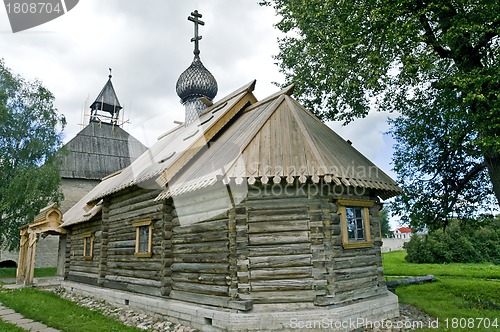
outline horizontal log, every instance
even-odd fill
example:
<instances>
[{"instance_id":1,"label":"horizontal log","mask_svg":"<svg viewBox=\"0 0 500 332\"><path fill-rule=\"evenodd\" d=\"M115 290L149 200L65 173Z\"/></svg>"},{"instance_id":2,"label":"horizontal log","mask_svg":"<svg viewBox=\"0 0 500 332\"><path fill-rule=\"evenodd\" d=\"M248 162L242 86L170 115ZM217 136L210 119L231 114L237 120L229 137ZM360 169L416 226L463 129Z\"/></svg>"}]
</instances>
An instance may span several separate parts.
<instances>
[{"instance_id":1,"label":"horizontal log","mask_svg":"<svg viewBox=\"0 0 500 332\"><path fill-rule=\"evenodd\" d=\"M270 221L254 223L248 223L248 234L257 233L275 232L288 231L306 231L309 229L308 220L305 219L301 220L284 220Z\"/></svg>"},{"instance_id":2,"label":"horizontal log","mask_svg":"<svg viewBox=\"0 0 500 332\"><path fill-rule=\"evenodd\" d=\"M172 290L177 290L195 293L220 296L227 296L229 291L228 286L223 286L207 284L196 283L182 282L174 282L172 286Z\"/></svg>"},{"instance_id":3,"label":"horizontal log","mask_svg":"<svg viewBox=\"0 0 500 332\"><path fill-rule=\"evenodd\" d=\"M337 280L344 279L359 278L372 276L376 276L379 274L377 265L368 265L366 266L362 266L354 268L341 269L337 269L337 267L334 271L336 281Z\"/></svg>"},{"instance_id":4,"label":"horizontal log","mask_svg":"<svg viewBox=\"0 0 500 332\"><path fill-rule=\"evenodd\" d=\"M172 243L175 244L196 243L216 241L220 241L222 239L228 238L228 231L209 231L211 232L206 232L202 235L198 234L178 234L172 238Z\"/></svg>"},{"instance_id":5,"label":"horizontal log","mask_svg":"<svg viewBox=\"0 0 500 332\"><path fill-rule=\"evenodd\" d=\"M122 215L130 212L143 209L151 206L164 205L160 202L154 201L154 199L149 199L141 201L131 204L128 204L122 207L117 208L113 208L109 211L108 218L114 216L118 215Z\"/></svg>"},{"instance_id":6,"label":"horizontal log","mask_svg":"<svg viewBox=\"0 0 500 332\"><path fill-rule=\"evenodd\" d=\"M127 219L153 218L160 219L163 207L161 203L156 205L144 208L125 213L115 215L109 217L108 221L111 223L115 221L119 221Z\"/></svg>"},{"instance_id":7,"label":"horizontal log","mask_svg":"<svg viewBox=\"0 0 500 332\"><path fill-rule=\"evenodd\" d=\"M345 259L356 258L366 256L372 256L374 257L378 255L380 258L380 248L376 247L369 247L367 248L347 249L343 249L339 254L339 255L341 259Z\"/></svg>"},{"instance_id":8,"label":"horizontal log","mask_svg":"<svg viewBox=\"0 0 500 332\"><path fill-rule=\"evenodd\" d=\"M98 274L86 272L75 271L71 271L71 269L68 273L68 275L83 277L92 278L96 278Z\"/></svg>"},{"instance_id":9,"label":"horizontal log","mask_svg":"<svg viewBox=\"0 0 500 332\"><path fill-rule=\"evenodd\" d=\"M309 232L305 231L298 231L294 232L284 232L264 234L262 233L249 235L249 245L258 245L281 244L287 244L294 243L309 242Z\"/></svg>"},{"instance_id":10,"label":"horizontal log","mask_svg":"<svg viewBox=\"0 0 500 332\"><path fill-rule=\"evenodd\" d=\"M108 260L107 264L108 268L128 270L155 271L159 271L162 267L161 262L152 262L148 259L147 263L143 260L135 259L127 262L121 261L123 262L119 262Z\"/></svg>"},{"instance_id":11,"label":"horizontal log","mask_svg":"<svg viewBox=\"0 0 500 332\"><path fill-rule=\"evenodd\" d=\"M269 280L291 278L307 278L312 276L312 267L308 266L299 266L295 267L290 267L277 269L273 268L263 269L252 269L249 273L251 280Z\"/></svg>"},{"instance_id":12,"label":"horizontal log","mask_svg":"<svg viewBox=\"0 0 500 332\"><path fill-rule=\"evenodd\" d=\"M185 282L194 283L209 284L214 285L227 286L228 280L228 274L222 274L200 273L185 273L177 272L172 275L172 280L176 282Z\"/></svg>"},{"instance_id":13,"label":"horizontal log","mask_svg":"<svg viewBox=\"0 0 500 332\"><path fill-rule=\"evenodd\" d=\"M219 230L226 231L228 228L228 219L220 219L222 220L217 220L198 223L193 225L183 227L181 226L177 226L172 229L174 235L181 234L204 233L208 231L221 231Z\"/></svg>"},{"instance_id":14,"label":"horizontal log","mask_svg":"<svg viewBox=\"0 0 500 332\"><path fill-rule=\"evenodd\" d=\"M249 257L249 266L250 270L261 268L276 268L298 266L312 266L311 260L312 254L306 254L304 255L293 255L273 256Z\"/></svg>"},{"instance_id":15,"label":"horizontal log","mask_svg":"<svg viewBox=\"0 0 500 332\"><path fill-rule=\"evenodd\" d=\"M352 302L353 300L357 300L372 297L379 295L384 295L387 293L387 289L384 287L375 287L371 285L367 287L362 287L345 291L335 291L334 304L338 304L346 302Z\"/></svg>"},{"instance_id":16,"label":"horizontal log","mask_svg":"<svg viewBox=\"0 0 500 332\"><path fill-rule=\"evenodd\" d=\"M212 253L209 256L205 253L194 253L189 254L178 254L174 256L174 262L178 263L217 263L219 262L228 263L229 255L228 253L222 253L218 254Z\"/></svg>"},{"instance_id":17,"label":"horizontal log","mask_svg":"<svg viewBox=\"0 0 500 332\"><path fill-rule=\"evenodd\" d=\"M277 291L307 290L313 290L314 280L313 278L304 278L300 279L284 279L274 280L256 281L250 280L250 287L252 292Z\"/></svg>"},{"instance_id":18,"label":"horizontal log","mask_svg":"<svg viewBox=\"0 0 500 332\"><path fill-rule=\"evenodd\" d=\"M249 213L248 216L248 223L261 222L285 221L299 220L301 221L308 220L308 215L307 213L295 214L288 214L276 213L278 212L271 213L269 210L268 213L259 215L255 215L254 213Z\"/></svg>"},{"instance_id":19,"label":"horizontal log","mask_svg":"<svg viewBox=\"0 0 500 332\"><path fill-rule=\"evenodd\" d=\"M136 240L118 241L113 241L111 238L108 243L108 250L114 248L135 248Z\"/></svg>"},{"instance_id":20,"label":"horizontal log","mask_svg":"<svg viewBox=\"0 0 500 332\"><path fill-rule=\"evenodd\" d=\"M99 270L98 268L98 264L89 265L85 266L72 264L70 266L70 271L73 272L79 272L93 274L98 274Z\"/></svg>"},{"instance_id":21,"label":"horizontal log","mask_svg":"<svg viewBox=\"0 0 500 332\"><path fill-rule=\"evenodd\" d=\"M336 280L334 284L336 292L341 291L345 291L366 287L372 287L376 288L378 283L377 278L376 276L372 276L370 277L357 278L353 278L346 280Z\"/></svg>"},{"instance_id":22,"label":"horizontal log","mask_svg":"<svg viewBox=\"0 0 500 332\"><path fill-rule=\"evenodd\" d=\"M228 217L228 208L222 208L220 209L207 211L194 214L185 214L177 213L177 217L172 220L175 225L188 226L192 225L196 223L205 222L213 220L223 219Z\"/></svg>"},{"instance_id":23,"label":"horizontal log","mask_svg":"<svg viewBox=\"0 0 500 332\"><path fill-rule=\"evenodd\" d=\"M120 282L125 283L141 285L153 287L160 287L161 285L160 281L133 277L129 277L114 275L106 275L105 278L107 280Z\"/></svg>"},{"instance_id":24,"label":"horizontal log","mask_svg":"<svg viewBox=\"0 0 500 332\"><path fill-rule=\"evenodd\" d=\"M249 255L256 256L284 255L303 254L307 254L311 252L310 248L311 244L308 242L304 242L300 243L283 244L271 245L262 245L248 246Z\"/></svg>"},{"instance_id":25,"label":"horizontal log","mask_svg":"<svg viewBox=\"0 0 500 332\"><path fill-rule=\"evenodd\" d=\"M178 254L195 252L202 253L222 253L227 252L229 247L229 243L228 239L221 241L214 241L207 243L192 243L178 244L174 244L173 249L173 254Z\"/></svg>"},{"instance_id":26,"label":"horizontal log","mask_svg":"<svg viewBox=\"0 0 500 332\"><path fill-rule=\"evenodd\" d=\"M388 281L386 282L386 286L389 287L393 288L401 285L405 285L416 284L432 282L436 281L436 279L434 275L428 275L424 276L412 277L398 280Z\"/></svg>"},{"instance_id":27,"label":"horizontal log","mask_svg":"<svg viewBox=\"0 0 500 332\"><path fill-rule=\"evenodd\" d=\"M121 256L125 255L130 256L134 254L135 250L135 244L134 247L123 247L109 248L107 249L108 255L108 260L112 259L113 256ZM131 258L127 257L126 259L128 260Z\"/></svg>"},{"instance_id":28,"label":"horizontal log","mask_svg":"<svg viewBox=\"0 0 500 332\"><path fill-rule=\"evenodd\" d=\"M334 265L337 270L349 269L368 266L377 264L377 260L375 256L360 256L356 257L350 257L342 258L336 257L333 259Z\"/></svg>"},{"instance_id":29,"label":"horizontal log","mask_svg":"<svg viewBox=\"0 0 500 332\"><path fill-rule=\"evenodd\" d=\"M129 277L143 279L160 281L161 278L159 270L152 271L138 270L130 270L111 268L107 267L107 274L124 277Z\"/></svg>"},{"instance_id":30,"label":"horizontal log","mask_svg":"<svg viewBox=\"0 0 500 332\"><path fill-rule=\"evenodd\" d=\"M211 273L219 273L224 274L228 273L229 269L229 265L222 263L173 263L170 267L172 271L176 272Z\"/></svg>"},{"instance_id":31,"label":"horizontal log","mask_svg":"<svg viewBox=\"0 0 500 332\"><path fill-rule=\"evenodd\" d=\"M251 202L248 207L248 215L254 217L265 217L270 215L272 216L276 215L287 216L293 216L300 215L307 216L309 212L307 208L304 207L304 202L297 199L295 206L289 206L285 208L280 208L274 204L276 203L278 206L278 202L274 201L271 202L266 205L260 204L258 209L255 209Z\"/></svg>"}]
</instances>

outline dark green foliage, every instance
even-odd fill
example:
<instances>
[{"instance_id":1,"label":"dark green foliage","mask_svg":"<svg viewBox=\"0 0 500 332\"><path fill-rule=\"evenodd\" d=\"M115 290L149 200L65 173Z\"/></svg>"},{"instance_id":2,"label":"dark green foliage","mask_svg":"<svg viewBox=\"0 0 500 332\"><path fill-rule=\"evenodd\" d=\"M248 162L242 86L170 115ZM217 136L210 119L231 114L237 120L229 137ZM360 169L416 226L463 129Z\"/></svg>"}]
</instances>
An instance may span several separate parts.
<instances>
[{"instance_id":1,"label":"dark green foliage","mask_svg":"<svg viewBox=\"0 0 500 332\"><path fill-rule=\"evenodd\" d=\"M406 260L413 263L469 263L490 262L496 264L500 264L500 219L497 217L496 219L483 222L478 222L483 225L472 225L454 220L446 229L446 233L440 230L431 231L428 235L414 235L409 242L405 243L405 248L408 254Z\"/></svg>"},{"instance_id":2,"label":"dark green foliage","mask_svg":"<svg viewBox=\"0 0 500 332\"><path fill-rule=\"evenodd\" d=\"M465 215L472 210L477 211L488 204L492 193L496 196L496 205L500 200L500 39L500 2L488 0L469 1L417 0L380 1L368 0L355 1L293 0L262 0L263 4L273 7L281 18L276 27L287 35L280 40L280 52L276 57L288 84L295 83L295 92L303 104L322 118L347 122L367 115L370 109L398 112L401 116L393 120L393 132L397 141L395 163L404 192L400 208L397 212L408 218L427 213L422 222L436 228L443 227L450 216L459 211Z\"/></svg>"},{"instance_id":3,"label":"dark green foliage","mask_svg":"<svg viewBox=\"0 0 500 332\"><path fill-rule=\"evenodd\" d=\"M54 96L37 81L29 82L11 72L0 58L0 189L0 245L7 245L11 250L19 245L19 228L32 221L41 208L45 207L50 202L56 202L62 198L59 189L60 180L58 161L56 154L62 143L61 132L65 124L64 116L58 114L54 104Z\"/></svg>"},{"instance_id":4,"label":"dark green foliage","mask_svg":"<svg viewBox=\"0 0 500 332\"><path fill-rule=\"evenodd\" d=\"M388 209L384 208L379 212L379 216L381 231L382 237L388 238L391 234L392 233L390 229L388 213Z\"/></svg>"},{"instance_id":5,"label":"dark green foliage","mask_svg":"<svg viewBox=\"0 0 500 332\"><path fill-rule=\"evenodd\" d=\"M487 169L481 151L475 142L478 138L478 134L470 123L461 118L460 112L444 112L442 102L436 100L434 107L429 107L427 116L419 116L418 110L407 110L405 114L389 122L392 126L392 134L396 141L394 156L394 169L398 175L398 181L404 194L398 197L391 205L391 210L400 216L402 221L409 224L415 228L420 229L427 225L431 229L445 228L451 215L460 219L478 217L478 211L485 210L495 201Z\"/></svg>"}]
</instances>

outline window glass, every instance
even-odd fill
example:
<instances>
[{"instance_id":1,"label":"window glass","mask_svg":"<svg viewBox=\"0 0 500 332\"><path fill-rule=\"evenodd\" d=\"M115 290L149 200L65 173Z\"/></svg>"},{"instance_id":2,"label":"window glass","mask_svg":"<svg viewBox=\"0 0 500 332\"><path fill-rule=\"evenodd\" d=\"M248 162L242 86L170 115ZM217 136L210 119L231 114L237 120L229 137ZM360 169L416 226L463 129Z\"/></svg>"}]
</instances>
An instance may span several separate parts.
<instances>
[{"instance_id":1,"label":"window glass","mask_svg":"<svg viewBox=\"0 0 500 332\"><path fill-rule=\"evenodd\" d=\"M364 223L362 211L362 208L358 207L346 207L346 219L348 234L348 239L354 241L365 240L366 236L365 235Z\"/></svg>"},{"instance_id":2,"label":"window glass","mask_svg":"<svg viewBox=\"0 0 500 332\"><path fill-rule=\"evenodd\" d=\"M150 227L146 225L144 226L140 226L139 229L139 243L138 252L143 253L148 252L149 250L149 231Z\"/></svg>"}]
</instances>

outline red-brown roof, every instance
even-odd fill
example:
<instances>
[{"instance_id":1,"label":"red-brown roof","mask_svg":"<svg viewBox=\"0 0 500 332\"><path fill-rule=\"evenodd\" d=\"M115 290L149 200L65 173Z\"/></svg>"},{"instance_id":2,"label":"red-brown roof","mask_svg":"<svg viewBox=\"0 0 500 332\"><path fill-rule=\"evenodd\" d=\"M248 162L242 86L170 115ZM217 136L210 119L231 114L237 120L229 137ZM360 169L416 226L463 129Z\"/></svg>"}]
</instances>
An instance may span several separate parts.
<instances>
[{"instance_id":1,"label":"red-brown roof","mask_svg":"<svg viewBox=\"0 0 500 332\"><path fill-rule=\"evenodd\" d=\"M412 229L408 227L402 227L395 229L397 230L401 233L411 233L412 231Z\"/></svg>"}]
</instances>

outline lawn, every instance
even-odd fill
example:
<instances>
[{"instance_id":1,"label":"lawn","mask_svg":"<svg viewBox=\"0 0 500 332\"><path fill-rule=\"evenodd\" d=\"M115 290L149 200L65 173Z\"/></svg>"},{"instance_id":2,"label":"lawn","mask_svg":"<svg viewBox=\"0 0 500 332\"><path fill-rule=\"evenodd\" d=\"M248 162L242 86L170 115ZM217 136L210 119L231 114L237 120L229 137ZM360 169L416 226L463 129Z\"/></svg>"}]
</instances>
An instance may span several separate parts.
<instances>
[{"instance_id":1,"label":"lawn","mask_svg":"<svg viewBox=\"0 0 500 332\"><path fill-rule=\"evenodd\" d=\"M0 321L0 331L5 332L23 332L28 331L17 326L10 323L5 322L1 320Z\"/></svg>"},{"instance_id":2,"label":"lawn","mask_svg":"<svg viewBox=\"0 0 500 332\"><path fill-rule=\"evenodd\" d=\"M478 264L414 264L404 261L405 251L383 253L384 273L388 276L418 276L432 274L437 277L437 282L419 285L399 286L395 291L399 298L400 302L411 304L421 309L430 315L439 319L439 331L487 331L500 330L500 266L486 263Z\"/></svg>"},{"instance_id":3,"label":"lawn","mask_svg":"<svg viewBox=\"0 0 500 332\"><path fill-rule=\"evenodd\" d=\"M49 268L35 268L34 276L37 277L48 277L55 276L58 268L52 267ZM3 278L16 278L16 268L0 268L0 279Z\"/></svg>"},{"instance_id":4,"label":"lawn","mask_svg":"<svg viewBox=\"0 0 500 332\"><path fill-rule=\"evenodd\" d=\"M67 332L93 332L97 331L118 332L137 332L141 330L123 325L114 318L108 317L97 311L92 311L86 308L81 307L70 301L61 298L57 295L51 292L38 290L30 288L25 288L21 289L11 290L0 289L0 301L4 306L9 307L28 318L41 322L48 326ZM23 331L21 330L12 330L4 329L0 323L0 331Z\"/></svg>"}]
</instances>

